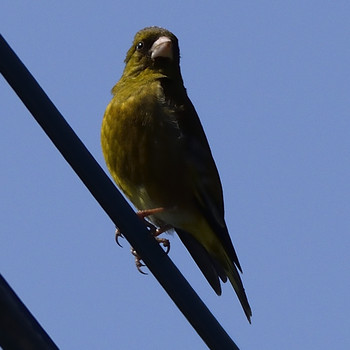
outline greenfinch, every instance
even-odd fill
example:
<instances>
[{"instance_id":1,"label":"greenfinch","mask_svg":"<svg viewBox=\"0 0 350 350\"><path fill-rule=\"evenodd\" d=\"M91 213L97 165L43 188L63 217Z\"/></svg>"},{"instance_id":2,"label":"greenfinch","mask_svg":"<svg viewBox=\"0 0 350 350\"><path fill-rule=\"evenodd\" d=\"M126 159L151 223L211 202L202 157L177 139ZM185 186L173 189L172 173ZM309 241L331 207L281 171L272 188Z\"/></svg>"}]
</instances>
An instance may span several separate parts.
<instances>
[{"instance_id":1,"label":"greenfinch","mask_svg":"<svg viewBox=\"0 0 350 350\"><path fill-rule=\"evenodd\" d=\"M217 169L206 137L196 111L187 94L180 71L180 52L176 36L167 30L159 27L147 27L136 34L133 43L126 56L124 71L119 81L112 89L113 97L105 112L102 124L101 137L102 149L107 166L115 182L137 209L144 212L152 223L164 231L171 228L176 232L209 283L217 294L221 294L220 278L225 283L228 278L234 289L249 321L252 313L238 270L242 271L224 219L224 208L222 188Z\"/></svg>"}]
</instances>

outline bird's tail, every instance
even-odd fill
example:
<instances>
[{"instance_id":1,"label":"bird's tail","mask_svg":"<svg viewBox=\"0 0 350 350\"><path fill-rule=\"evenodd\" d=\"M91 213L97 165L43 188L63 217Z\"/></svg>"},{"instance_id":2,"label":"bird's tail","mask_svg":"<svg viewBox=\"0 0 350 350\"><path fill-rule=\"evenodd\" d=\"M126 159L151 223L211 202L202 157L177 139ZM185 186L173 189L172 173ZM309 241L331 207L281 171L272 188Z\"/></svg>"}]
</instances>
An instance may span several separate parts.
<instances>
[{"instance_id":1,"label":"bird's tail","mask_svg":"<svg viewBox=\"0 0 350 350\"><path fill-rule=\"evenodd\" d=\"M250 324L251 322L252 311L248 301L242 281L238 271L235 265L230 261L228 257L227 256L228 264L228 268L225 268L225 273L226 273L229 280L234 289L241 304L245 314Z\"/></svg>"},{"instance_id":2,"label":"bird's tail","mask_svg":"<svg viewBox=\"0 0 350 350\"><path fill-rule=\"evenodd\" d=\"M234 263L230 258L221 244L216 247L220 254L213 254L213 252L209 252L203 245L199 243L195 237L184 230L176 229L177 232L181 240L195 261L205 277L211 286L218 295L221 295L220 279L224 282L226 282L228 277L238 297L249 323L251 323L252 312L237 268Z\"/></svg>"}]
</instances>

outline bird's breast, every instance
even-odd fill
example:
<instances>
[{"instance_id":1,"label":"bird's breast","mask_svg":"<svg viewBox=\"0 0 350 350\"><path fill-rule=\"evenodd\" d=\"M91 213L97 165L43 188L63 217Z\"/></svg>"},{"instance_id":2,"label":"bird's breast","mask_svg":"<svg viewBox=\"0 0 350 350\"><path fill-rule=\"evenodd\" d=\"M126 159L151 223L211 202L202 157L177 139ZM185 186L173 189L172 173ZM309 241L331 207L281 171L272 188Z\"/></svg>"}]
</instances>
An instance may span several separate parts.
<instances>
[{"instance_id":1,"label":"bird's breast","mask_svg":"<svg viewBox=\"0 0 350 350\"><path fill-rule=\"evenodd\" d=\"M184 198L183 194L189 181L186 177L184 172L186 155L182 134L177 121L176 111L167 104L161 90L160 84L155 84L136 89L133 93L121 90L114 97L106 110L102 127L102 147L108 168L117 184L138 209L151 209L157 207L174 207Z\"/></svg>"}]
</instances>

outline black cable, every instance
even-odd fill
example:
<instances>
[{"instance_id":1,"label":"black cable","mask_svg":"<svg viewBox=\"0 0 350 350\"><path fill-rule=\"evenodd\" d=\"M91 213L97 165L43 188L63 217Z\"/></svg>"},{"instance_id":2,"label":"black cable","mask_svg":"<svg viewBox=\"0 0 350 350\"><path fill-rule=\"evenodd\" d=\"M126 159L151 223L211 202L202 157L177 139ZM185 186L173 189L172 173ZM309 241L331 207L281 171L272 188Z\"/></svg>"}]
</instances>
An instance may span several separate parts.
<instances>
[{"instance_id":1,"label":"black cable","mask_svg":"<svg viewBox=\"0 0 350 350\"><path fill-rule=\"evenodd\" d=\"M21 301L5 280L1 274L0 277L0 347L5 350L30 350L34 349L39 350L58 350L58 348L53 342L44 330Z\"/></svg>"}]
</instances>

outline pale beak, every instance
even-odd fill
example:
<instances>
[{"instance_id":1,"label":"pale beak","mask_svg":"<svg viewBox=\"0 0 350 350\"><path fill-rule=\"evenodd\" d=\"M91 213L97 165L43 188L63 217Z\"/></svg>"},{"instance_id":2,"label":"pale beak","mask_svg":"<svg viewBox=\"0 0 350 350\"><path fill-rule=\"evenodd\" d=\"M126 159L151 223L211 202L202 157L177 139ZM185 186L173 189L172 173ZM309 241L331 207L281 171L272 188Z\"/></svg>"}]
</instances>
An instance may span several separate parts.
<instances>
[{"instance_id":1,"label":"pale beak","mask_svg":"<svg viewBox=\"0 0 350 350\"><path fill-rule=\"evenodd\" d=\"M158 38L153 44L150 50L151 54L151 58L154 59L158 57L168 58L173 59L172 40L165 36L161 36L163 37Z\"/></svg>"}]
</instances>

